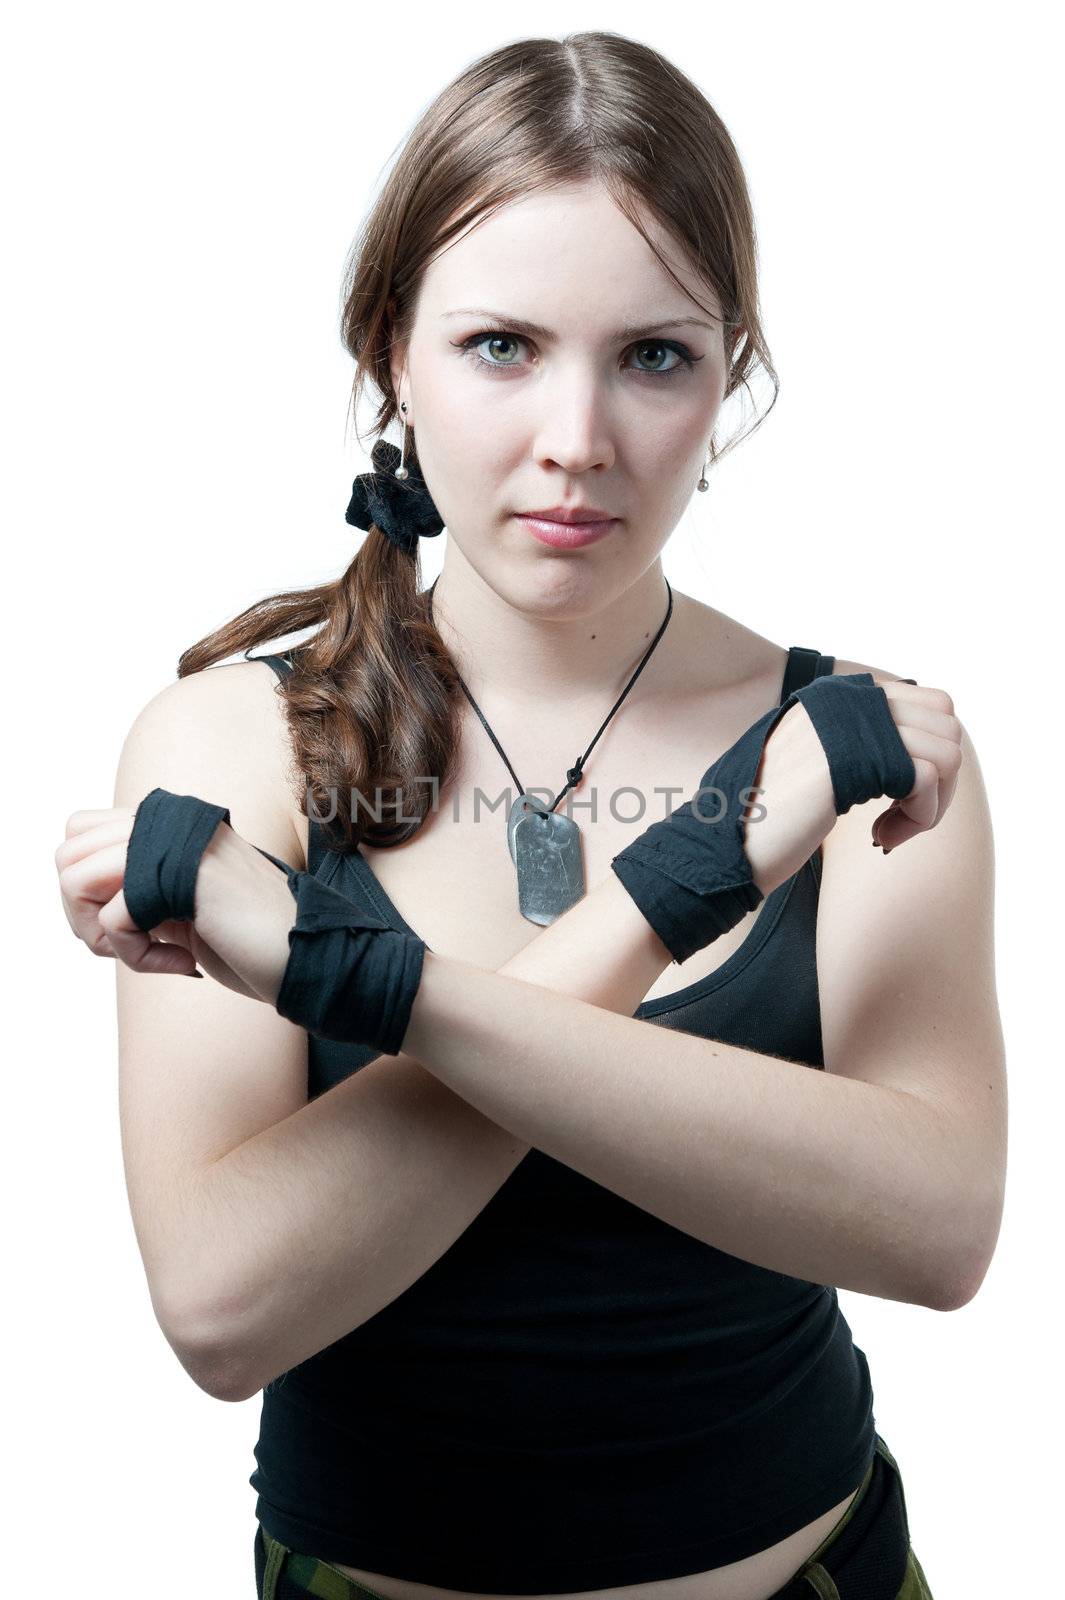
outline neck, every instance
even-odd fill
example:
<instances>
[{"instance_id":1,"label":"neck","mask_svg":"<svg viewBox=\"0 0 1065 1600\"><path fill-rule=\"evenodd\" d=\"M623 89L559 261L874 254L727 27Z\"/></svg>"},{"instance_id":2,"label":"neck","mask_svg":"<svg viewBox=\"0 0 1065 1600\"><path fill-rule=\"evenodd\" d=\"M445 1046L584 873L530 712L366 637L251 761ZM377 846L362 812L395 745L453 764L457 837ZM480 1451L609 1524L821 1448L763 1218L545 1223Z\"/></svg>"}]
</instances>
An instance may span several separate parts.
<instances>
[{"instance_id":1,"label":"neck","mask_svg":"<svg viewBox=\"0 0 1065 1600\"><path fill-rule=\"evenodd\" d=\"M581 702L607 710L637 668L666 618L669 596L659 559L632 586L619 595L590 608L564 585L506 598L491 588L468 563L450 559L450 549L432 595L433 620L473 697L483 706L483 695L497 705L504 703L514 712ZM674 591L673 616L627 699L633 701L665 652L672 631L676 628L680 597Z\"/></svg>"}]
</instances>

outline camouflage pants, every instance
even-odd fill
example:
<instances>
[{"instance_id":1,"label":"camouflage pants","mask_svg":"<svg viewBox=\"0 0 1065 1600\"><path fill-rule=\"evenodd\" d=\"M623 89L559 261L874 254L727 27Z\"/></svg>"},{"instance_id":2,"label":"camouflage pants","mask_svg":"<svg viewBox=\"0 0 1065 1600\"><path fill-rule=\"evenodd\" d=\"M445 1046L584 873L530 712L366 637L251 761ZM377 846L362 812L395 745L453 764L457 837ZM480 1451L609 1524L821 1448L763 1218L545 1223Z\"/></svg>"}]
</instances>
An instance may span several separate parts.
<instances>
[{"instance_id":1,"label":"camouflage pants","mask_svg":"<svg viewBox=\"0 0 1065 1600\"><path fill-rule=\"evenodd\" d=\"M874 1457L856 1497L816 1551L770 1600L903 1600L932 1600L931 1592L910 1541L901 1473L886 1443L877 1435ZM382 1600L375 1590L354 1580L323 1560L292 1550L270 1536L261 1524L257 1524L254 1550L257 1600L293 1600L306 1595L324 1600Z\"/></svg>"}]
</instances>

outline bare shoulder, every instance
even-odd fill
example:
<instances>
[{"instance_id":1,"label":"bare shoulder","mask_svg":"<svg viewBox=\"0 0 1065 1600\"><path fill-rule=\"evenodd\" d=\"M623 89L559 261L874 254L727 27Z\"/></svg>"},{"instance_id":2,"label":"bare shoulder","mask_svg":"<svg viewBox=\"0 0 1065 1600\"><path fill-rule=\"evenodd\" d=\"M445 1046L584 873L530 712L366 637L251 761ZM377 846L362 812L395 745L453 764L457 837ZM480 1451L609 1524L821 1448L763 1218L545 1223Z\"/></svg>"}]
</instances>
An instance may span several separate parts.
<instances>
[{"instance_id":1,"label":"bare shoulder","mask_svg":"<svg viewBox=\"0 0 1065 1600\"><path fill-rule=\"evenodd\" d=\"M250 660L208 668L166 684L139 712L125 740L116 787L115 805L135 805L156 784L227 806L236 831L300 869L305 867L305 841L300 829L299 780L277 676L266 662Z\"/></svg>"},{"instance_id":2,"label":"bare shoulder","mask_svg":"<svg viewBox=\"0 0 1065 1600\"><path fill-rule=\"evenodd\" d=\"M675 592L676 618L683 641L682 655L702 677L704 686L718 690L745 689L770 702L782 683L790 646L779 644L728 615L686 594ZM833 675L870 674L878 685L901 681L909 675L842 658L834 658Z\"/></svg>"},{"instance_id":3,"label":"bare shoulder","mask_svg":"<svg viewBox=\"0 0 1065 1600\"><path fill-rule=\"evenodd\" d=\"M696 692L738 692L761 704L771 704L779 692L788 658L788 647L778 644L725 613L689 595L675 591L674 600L679 646L677 655Z\"/></svg>"}]
</instances>

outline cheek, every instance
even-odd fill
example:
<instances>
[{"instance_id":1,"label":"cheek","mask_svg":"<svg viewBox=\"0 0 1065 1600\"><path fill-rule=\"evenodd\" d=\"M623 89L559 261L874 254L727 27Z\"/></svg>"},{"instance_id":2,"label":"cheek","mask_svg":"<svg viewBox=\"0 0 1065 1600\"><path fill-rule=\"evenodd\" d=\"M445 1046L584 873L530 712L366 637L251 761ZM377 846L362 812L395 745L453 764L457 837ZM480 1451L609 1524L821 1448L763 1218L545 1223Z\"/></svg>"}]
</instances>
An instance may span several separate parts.
<instances>
[{"instance_id":1,"label":"cheek","mask_svg":"<svg viewBox=\"0 0 1065 1600\"><path fill-rule=\"evenodd\" d=\"M711 429L703 412L693 418L675 416L670 422L650 435L643 434L637 448L639 478L649 502L656 499L667 505L686 504L689 493L694 490L706 458Z\"/></svg>"},{"instance_id":2,"label":"cheek","mask_svg":"<svg viewBox=\"0 0 1065 1600\"><path fill-rule=\"evenodd\" d=\"M439 513L449 527L460 526L464 539L477 542L495 532L506 503L505 486L513 481L514 475L489 425L481 425L467 414L459 416L457 408L451 415L427 424L427 443L421 457L422 470Z\"/></svg>"},{"instance_id":3,"label":"cheek","mask_svg":"<svg viewBox=\"0 0 1065 1600\"><path fill-rule=\"evenodd\" d=\"M446 516L445 507L468 504L469 485L480 480L484 486L483 468L492 451L492 435L488 421L477 416L471 407L457 403L455 393L442 389L437 394L423 381L418 389L414 431L418 446L419 463L440 513Z\"/></svg>"}]
</instances>

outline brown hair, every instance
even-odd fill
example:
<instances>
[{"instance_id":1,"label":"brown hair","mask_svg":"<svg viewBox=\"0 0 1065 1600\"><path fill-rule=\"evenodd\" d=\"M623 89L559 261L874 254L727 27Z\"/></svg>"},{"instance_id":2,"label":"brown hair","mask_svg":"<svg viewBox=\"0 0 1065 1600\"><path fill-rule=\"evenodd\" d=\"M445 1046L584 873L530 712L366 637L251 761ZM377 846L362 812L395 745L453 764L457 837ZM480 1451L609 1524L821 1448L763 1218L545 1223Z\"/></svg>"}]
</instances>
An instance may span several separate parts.
<instances>
[{"instance_id":1,"label":"brown hair","mask_svg":"<svg viewBox=\"0 0 1065 1600\"><path fill-rule=\"evenodd\" d=\"M757 370L769 376L773 398L755 422L710 454L714 462L764 421L780 388L760 326L755 233L747 186L736 149L720 118L693 82L656 50L611 31L510 42L474 62L436 97L413 128L356 238L344 272L342 340L356 365L351 402L356 410L367 377L381 394L373 431L380 435L397 414L388 354L410 338L423 274L436 253L477 218L519 196L560 185L598 180L646 239L637 208L642 205L680 245L722 306L728 377L724 398L746 389ZM373 526L346 570L335 581L263 599L182 654L177 676L199 671L232 654L309 626L320 625L292 654L293 670L277 687L284 698L295 764L304 784L300 808L329 821L330 842L337 850L402 843L417 830L433 803L432 774L443 796L457 745L464 699L453 659L429 618L427 595L419 592L417 556L400 550ZM410 429L407 456L417 459Z\"/></svg>"}]
</instances>

